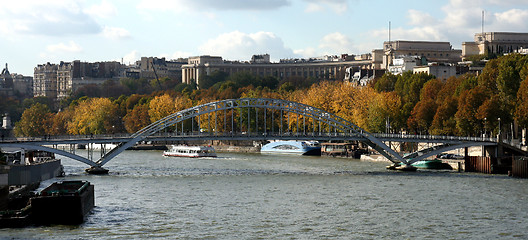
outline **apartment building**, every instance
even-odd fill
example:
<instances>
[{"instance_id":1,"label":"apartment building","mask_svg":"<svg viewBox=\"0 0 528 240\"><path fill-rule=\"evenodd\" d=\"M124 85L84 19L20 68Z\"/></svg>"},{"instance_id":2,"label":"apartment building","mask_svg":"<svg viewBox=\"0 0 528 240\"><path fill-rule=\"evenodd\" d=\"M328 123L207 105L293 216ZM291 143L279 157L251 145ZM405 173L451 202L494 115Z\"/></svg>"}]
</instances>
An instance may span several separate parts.
<instances>
[{"instance_id":1,"label":"apartment building","mask_svg":"<svg viewBox=\"0 0 528 240\"><path fill-rule=\"evenodd\" d=\"M89 63L76 60L72 62L61 62L58 64L50 64L50 63L39 65L34 69L34 77L33 86L34 96L42 96L61 99L67 97L70 93L75 91L81 87L92 84L101 84L109 80L116 80L121 76L122 66L119 62L101 62Z\"/></svg>"}]
</instances>

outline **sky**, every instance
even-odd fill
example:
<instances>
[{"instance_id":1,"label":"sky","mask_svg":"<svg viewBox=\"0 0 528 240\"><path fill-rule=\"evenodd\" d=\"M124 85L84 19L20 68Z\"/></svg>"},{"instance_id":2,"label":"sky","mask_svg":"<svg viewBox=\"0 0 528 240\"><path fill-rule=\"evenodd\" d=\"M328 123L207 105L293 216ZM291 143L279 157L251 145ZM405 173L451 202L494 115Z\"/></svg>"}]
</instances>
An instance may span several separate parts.
<instances>
[{"instance_id":1,"label":"sky","mask_svg":"<svg viewBox=\"0 0 528 240\"><path fill-rule=\"evenodd\" d=\"M484 10L484 32L528 32L528 0L402 0L398 1L374 0L24 0L8 1L2 0L0 7L0 67L8 63L10 72L33 77L33 70L38 64L66 62L77 60L89 62L104 61L118 61L127 64L133 63L141 57L164 57L168 60L203 55L221 56L225 59L247 61L255 54L270 54L272 61L287 58L306 58L330 55L370 53L374 49L380 49L389 38L388 29L391 21L391 40L402 40L449 41L455 49L461 49L461 42L472 41L474 34L482 31L482 14Z\"/></svg>"}]
</instances>

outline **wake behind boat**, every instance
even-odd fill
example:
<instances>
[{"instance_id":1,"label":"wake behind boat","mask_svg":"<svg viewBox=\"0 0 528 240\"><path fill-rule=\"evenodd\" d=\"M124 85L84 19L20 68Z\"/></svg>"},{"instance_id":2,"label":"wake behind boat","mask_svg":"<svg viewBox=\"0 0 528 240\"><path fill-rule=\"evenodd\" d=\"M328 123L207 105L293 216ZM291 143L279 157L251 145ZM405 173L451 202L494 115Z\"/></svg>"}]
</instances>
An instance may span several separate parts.
<instances>
[{"instance_id":1,"label":"wake behind boat","mask_svg":"<svg viewBox=\"0 0 528 240\"><path fill-rule=\"evenodd\" d=\"M272 142L265 145L261 147L261 153L266 153L277 154L275 153L283 154L287 154L310 155L321 155L321 147L318 141L277 141L276 142Z\"/></svg>"},{"instance_id":2,"label":"wake behind boat","mask_svg":"<svg viewBox=\"0 0 528 240\"><path fill-rule=\"evenodd\" d=\"M193 158L202 157L217 157L215 150L212 146L197 146L175 145L171 145L168 151L164 151L163 155L165 156L172 157L189 157Z\"/></svg>"}]
</instances>

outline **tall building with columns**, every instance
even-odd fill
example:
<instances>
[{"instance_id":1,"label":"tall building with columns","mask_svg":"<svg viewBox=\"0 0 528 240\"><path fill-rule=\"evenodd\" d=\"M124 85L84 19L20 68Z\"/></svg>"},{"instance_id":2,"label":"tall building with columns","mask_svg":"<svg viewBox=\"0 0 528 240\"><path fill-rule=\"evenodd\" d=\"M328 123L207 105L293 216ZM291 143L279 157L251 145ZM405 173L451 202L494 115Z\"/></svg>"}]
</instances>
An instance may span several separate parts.
<instances>
[{"instance_id":1,"label":"tall building with columns","mask_svg":"<svg viewBox=\"0 0 528 240\"><path fill-rule=\"evenodd\" d=\"M487 54L485 53L495 54L499 54L510 53L518 51L521 49L528 49L528 33L504 32L486 32L482 33L475 33L473 42L462 42L462 56L467 57L472 55Z\"/></svg>"},{"instance_id":2,"label":"tall building with columns","mask_svg":"<svg viewBox=\"0 0 528 240\"><path fill-rule=\"evenodd\" d=\"M462 50L453 49L451 44L448 42L420 41L410 41L398 40L396 41L388 41L384 42L383 49L377 49L373 50L373 66L377 69L387 69L394 64L394 60L406 56L408 57L413 56L424 58L429 62L450 63L456 63L461 61Z\"/></svg>"},{"instance_id":3,"label":"tall building with columns","mask_svg":"<svg viewBox=\"0 0 528 240\"><path fill-rule=\"evenodd\" d=\"M224 72L230 75L239 72L249 72L261 77L268 76L273 76L282 79L292 77L312 77L318 79L344 79L345 73L347 68L370 68L371 64L371 60L346 61L342 60L331 61L313 60L300 60L282 61L279 63L273 63L269 62L269 55L258 55L253 57L251 62L242 62L224 61L222 57L205 55L205 56L188 57L188 64L182 66L182 83L190 84L195 82L197 85L201 76L209 75L216 71Z\"/></svg>"}]
</instances>

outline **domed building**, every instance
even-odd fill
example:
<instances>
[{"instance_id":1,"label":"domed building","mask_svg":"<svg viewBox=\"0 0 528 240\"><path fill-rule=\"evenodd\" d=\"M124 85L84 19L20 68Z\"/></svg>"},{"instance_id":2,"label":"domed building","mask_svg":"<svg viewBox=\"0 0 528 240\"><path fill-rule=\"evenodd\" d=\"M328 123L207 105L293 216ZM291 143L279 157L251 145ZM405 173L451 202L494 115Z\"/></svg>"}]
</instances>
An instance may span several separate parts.
<instances>
[{"instance_id":1,"label":"domed building","mask_svg":"<svg viewBox=\"0 0 528 240\"><path fill-rule=\"evenodd\" d=\"M8 69L8 65L6 62L6 65L4 69L2 71L0 75L0 95L8 96L12 96L14 92L13 91L13 79Z\"/></svg>"}]
</instances>

